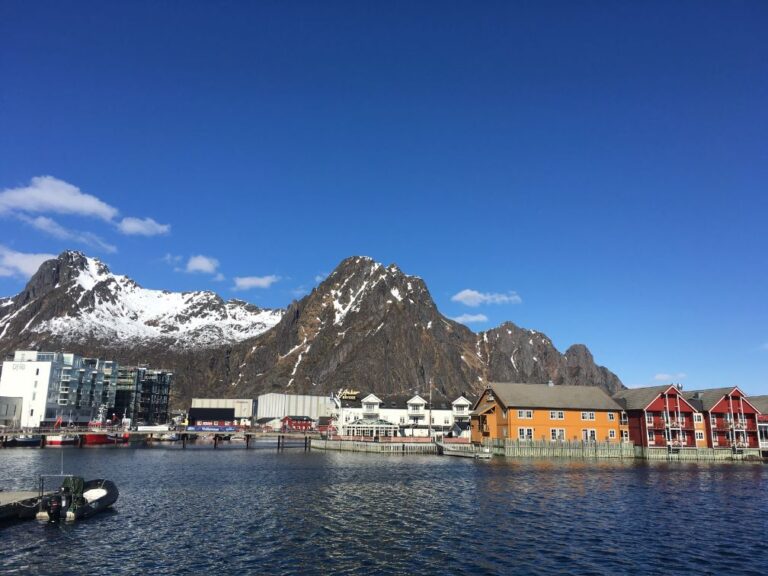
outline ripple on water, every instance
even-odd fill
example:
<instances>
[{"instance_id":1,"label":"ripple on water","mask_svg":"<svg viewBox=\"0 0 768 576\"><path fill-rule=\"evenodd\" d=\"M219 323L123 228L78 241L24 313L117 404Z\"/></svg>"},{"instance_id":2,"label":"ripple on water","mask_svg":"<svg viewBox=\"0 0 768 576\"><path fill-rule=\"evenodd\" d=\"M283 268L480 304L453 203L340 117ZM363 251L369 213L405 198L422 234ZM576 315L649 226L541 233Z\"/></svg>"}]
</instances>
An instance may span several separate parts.
<instances>
[{"instance_id":1,"label":"ripple on water","mask_svg":"<svg viewBox=\"0 0 768 576\"><path fill-rule=\"evenodd\" d=\"M88 477L114 478L122 492L115 511L76 525L15 524L4 528L0 540L0 574L235 574L269 572L277 574L470 574L513 573L519 574L716 573L760 574L767 559L763 542L768 514L768 473L763 465L686 464L533 460L477 462L466 459L321 453L200 447L183 451L176 448L65 450L65 468ZM61 450L18 450L0 452L0 485L6 489L34 487L36 474L58 472Z\"/></svg>"}]
</instances>

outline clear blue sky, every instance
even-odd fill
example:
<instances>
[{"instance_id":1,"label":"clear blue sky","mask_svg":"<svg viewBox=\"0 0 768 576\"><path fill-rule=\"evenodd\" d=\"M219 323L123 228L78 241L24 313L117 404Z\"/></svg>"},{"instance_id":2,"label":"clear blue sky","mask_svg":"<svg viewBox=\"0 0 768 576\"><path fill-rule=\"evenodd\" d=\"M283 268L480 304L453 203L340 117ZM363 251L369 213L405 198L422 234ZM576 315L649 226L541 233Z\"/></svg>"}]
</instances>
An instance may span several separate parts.
<instances>
[{"instance_id":1,"label":"clear blue sky","mask_svg":"<svg viewBox=\"0 0 768 576\"><path fill-rule=\"evenodd\" d=\"M76 247L151 288L210 289L264 306L284 306L348 255L365 254L424 278L446 316L483 315L487 320L469 324L476 331L507 321L546 332L560 349L582 341L630 387L679 379L688 388L738 384L751 393L768 393L768 40L768 3L764 2L200 2L5 2L0 10L0 294L16 294L34 256ZM466 288L486 295L476 307L451 299ZM52 197L82 199L82 193L94 198L62 204Z\"/></svg>"}]
</instances>

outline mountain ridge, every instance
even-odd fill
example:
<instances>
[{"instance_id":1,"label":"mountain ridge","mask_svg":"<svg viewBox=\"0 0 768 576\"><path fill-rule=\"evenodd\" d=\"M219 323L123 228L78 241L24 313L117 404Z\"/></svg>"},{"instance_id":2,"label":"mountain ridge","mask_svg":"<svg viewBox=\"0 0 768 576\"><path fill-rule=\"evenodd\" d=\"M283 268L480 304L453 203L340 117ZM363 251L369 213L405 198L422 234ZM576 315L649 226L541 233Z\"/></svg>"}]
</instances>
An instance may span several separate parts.
<instances>
[{"instance_id":1,"label":"mountain ridge","mask_svg":"<svg viewBox=\"0 0 768 576\"><path fill-rule=\"evenodd\" d=\"M620 379L608 369L597 365L587 347L577 343L561 354L544 333L518 327L511 321L478 333L440 313L422 277L405 274L395 263L385 266L363 255L346 258L306 296L293 302L284 310L264 310L237 299L225 301L213 292L173 292L146 290L128 277L112 274L103 262L70 250L44 263L18 295L0 300L0 352L27 347L67 349L80 354L113 357L123 363L141 362L173 369L177 375L176 401L183 406L194 394L248 398L267 391L323 394L342 388L372 389L385 394L421 392L431 385L439 396L479 391L492 381L596 385L610 392L623 388Z\"/></svg>"}]
</instances>

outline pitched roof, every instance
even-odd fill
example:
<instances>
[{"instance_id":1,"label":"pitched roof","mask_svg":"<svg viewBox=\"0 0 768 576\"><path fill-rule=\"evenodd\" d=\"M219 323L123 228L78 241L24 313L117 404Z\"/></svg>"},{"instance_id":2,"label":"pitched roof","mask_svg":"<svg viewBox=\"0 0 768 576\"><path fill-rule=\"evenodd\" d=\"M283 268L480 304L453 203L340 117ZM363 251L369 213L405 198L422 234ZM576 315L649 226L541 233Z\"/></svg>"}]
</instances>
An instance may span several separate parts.
<instances>
[{"instance_id":1,"label":"pitched roof","mask_svg":"<svg viewBox=\"0 0 768 576\"><path fill-rule=\"evenodd\" d=\"M613 395L614 400L616 401L627 410L642 410L656 398L656 397L674 385L668 384L664 385L647 387L621 390Z\"/></svg>"},{"instance_id":2,"label":"pitched roof","mask_svg":"<svg viewBox=\"0 0 768 576\"><path fill-rule=\"evenodd\" d=\"M726 387L724 388L717 388L701 390L692 390L683 392L683 397L694 405L698 410L709 411L726 395L733 391L735 387Z\"/></svg>"},{"instance_id":3,"label":"pitched roof","mask_svg":"<svg viewBox=\"0 0 768 576\"><path fill-rule=\"evenodd\" d=\"M749 402L763 414L768 415L768 395L764 395L762 396L751 396L748 398Z\"/></svg>"},{"instance_id":4,"label":"pitched roof","mask_svg":"<svg viewBox=\"0 0 768 576\"><path fill-rule=\"evenodd\" d=\"M575 386L538 384L502 383L490 383L489 386L498 399L507 407L579 409L600 410L621 410L620 406L605 392L597 386Z\"/></svg>"}]
</instances>

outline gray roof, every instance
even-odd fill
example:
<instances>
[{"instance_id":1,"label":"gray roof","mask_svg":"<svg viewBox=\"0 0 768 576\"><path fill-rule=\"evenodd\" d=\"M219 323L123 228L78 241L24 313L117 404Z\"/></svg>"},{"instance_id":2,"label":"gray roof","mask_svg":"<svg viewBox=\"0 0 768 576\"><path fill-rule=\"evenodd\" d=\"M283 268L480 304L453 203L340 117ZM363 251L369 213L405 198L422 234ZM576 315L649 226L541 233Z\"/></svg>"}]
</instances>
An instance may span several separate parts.
<instances>
[{"instance_id":1,"label":"gray roof","mask_svg":"<svg viewBox=\"0 0 768 576\"><path fill-rule=\"evenodd\" d=\"M734 390L735 387L729 387L725 388L717 388L701 390L695 390L685 391L682 393L683 397L694 405L698 409L704 411L709 411L727 394Z\"/></svg>"},{"instance_id":2,"label":"gray roof","mask_svg":"<svg viewBox=\"0 0 768 576\"><path fill-rule=\"evenodd\" d=\"M768 395L764 395L762 396L752 396L748 397L748 401L763 414L768 415Z\"/></svg>"},{"instance_id":3,"label":"gray roof","mask_svg":"<svg viewBox=\"0 0 768 576\"><path fill-rule=\"evenodd\" d=\"M642 410L656 398L660 394L669 388L671 384L656 386L621 390L613 395L614 399L627 410Z\"/></svg>"},{"instance_id":4,"label":"gray roof","mask_svg":"<svg viewBox=\"0 0 768 576\"><path fill-rule=\"evenodd\" d=\"M584 410L621 410L621 406L614 401L607 393L597 386L579 386L536 384L504 383L490 383L489 386L497 397L506 407L521 408L575 409Z\"/></svg>"}]
</instances>

